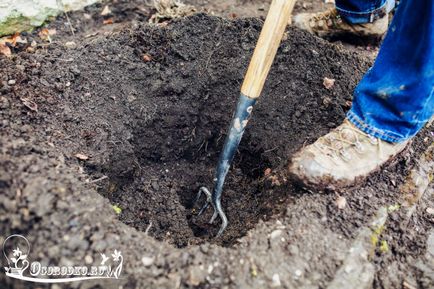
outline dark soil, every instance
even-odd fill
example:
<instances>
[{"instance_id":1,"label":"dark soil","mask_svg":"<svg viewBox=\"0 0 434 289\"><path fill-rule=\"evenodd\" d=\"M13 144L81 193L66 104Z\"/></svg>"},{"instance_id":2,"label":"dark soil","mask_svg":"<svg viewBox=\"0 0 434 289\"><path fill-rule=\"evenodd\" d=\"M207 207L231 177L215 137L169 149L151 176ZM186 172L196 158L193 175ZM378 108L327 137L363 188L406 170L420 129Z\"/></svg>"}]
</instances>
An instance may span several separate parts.
<instances>
[{"instance_id":1,"label":"dark soil","mask_svg":"<svg viewBox=\"0 0 434 289\"><path fill-rule=\"evenodd\" d=\"M222 203L231 223L222 238L214 239L219 224L207 225L211 211L198 219L192 202L200 186L212 187L213 174L246 69L261 27L261 21L254 19L230 20L199 14L188 18L175 21L167 26L134 25L106 35L97 35L77 40L77 49L67 49L58 41L32 53L22 52L10 59L0 58L1 76L1 122L0 187L4 196L0 201L0 230L5 237L13 232L27 234L41 253L50 243L63 253L47 253L47 261L76 254L93 254L107 248L121 248L128 256L126 289L150 283L153 289L172 282L172 274L179 274L182 286L192 286L190 266L220 261L222 268L214 272L217 284L236 286L258 284L248 278L252 269L247 265L235 272L231 270L237 263L228 256L239 256L262 264L264 275L269 268L278 268L287 255L297 262L315 259L314 269L300 280L281 276L283 284L307 284L311 282L322 288L330 281L341 260L329 246L338 240L309 236L318 226L339 236L343 243L349 242L380 206L395 203L399 197L398 188L419 154L429 145L430 130L423 131L408 151L393 163L371 177L360 187L342 193L349 205L344 211L336 209L334 193L313 193L302 190L286 178L286 164L294 152L340 124L351 104L352 91L371 63L356 54L290 27L276 58L262 97L257 105L226 182ZM266 242L269 230L278 220L288 227L287 244L278 249ZM145 274L136 270L142 253L162 251L157 262ZM161 242L153 241L144 234L123 226L113 219L114 211L95 191L123 210L118 218L129 226L145 232ZM82 243L63 249L60 241L65 233L80 239ZM329 91L322 85L324 76L336 79L336 85ZM321 253L313 257L302 251L315 245ZM421 239L416 256L423 254L425 239ZM420 232L426 237L430 224L425 221ZM76 159L78 153L88 156L87 160ZM270 167L271 177L263 174ZM177 250L166 243L185 249ZM323 277L315 280L314 273ZM7 84L12 78L16 84ZM303 253L294 253L295 248Z\"/></svg>"},{"instance_id":2,"label":"dark soil","mask_svg":"<svg viewBox=\"0 0 434 289\"><path fill-rule=\"evenodd\" d=\"M179 246L199 243L216 233L217 226L205 226L202 221L211 216L195 220L190 203L201 185L212 186L213 173L249 58L260 29L260 21L240 20L233 23L221 19L198 15L186 21L174 23L168 30L146 26L99 40L68 53L68 59L59 59L62 47L50 46L46 54L33 55L41 64L38 71L45 84L41 87L47 94L42 98L51 99L63 109L63 115L56 116L56 122L64 123L62 128L74 141L75 150L89 156L90 160L83 163L91 178L109 177L98 183L99 192L123 209L120 219L143 231L151 224L149 233L161 240L167 239ZM368 66L358 58L339 52L333 46L326 46L318 52L318 40L298 31L290 30L286 41L282 46L263 96L255 111L255 115L242 143L227 182L223 200L231 225L222 239L210 241L228 245L243 235L259 221L285 210L294 191L267 191L262 189L264 170L284 165L291 154L305 143L313 140L341 122L349 102L351 89ZM19 87L27 83L34 91L40 87L34 77L30 78L25 73L16 77ZM336 78L337 84L332 91L327 91L321 83L325 76ZM14 91L18 98L29 97L29 89ZM149 55L153 61L143 62L143 54ZM38 104L42 101L40 92L38 99L31 98ZM46 112L59 110L52 106ZM55 146L66 146L63 140Z\"/></svg>"}]
</instances>

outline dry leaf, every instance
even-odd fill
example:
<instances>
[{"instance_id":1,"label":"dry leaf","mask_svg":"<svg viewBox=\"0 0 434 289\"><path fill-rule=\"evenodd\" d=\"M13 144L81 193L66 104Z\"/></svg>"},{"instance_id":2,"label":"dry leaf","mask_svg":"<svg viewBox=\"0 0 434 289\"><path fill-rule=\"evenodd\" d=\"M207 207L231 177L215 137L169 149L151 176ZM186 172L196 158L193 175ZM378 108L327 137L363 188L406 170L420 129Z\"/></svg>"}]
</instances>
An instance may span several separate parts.
<instances>
[{"instance_id":1,"label":"dry leaf","mask_svg":"<svg viewBox=\"0 0 434 289\"><path fill-rule=\"evenodd\" d=\"M27 38L23 38L20 36L19 36L15 39L16 43L22 44L26 44L28 43Z\"/></svg>"},{"instance_id":2,"label":"dry leaf","mask_svg":"<svg viewBox=\"0 0 434 289\"><path fill-rule=\"evenodd\" d=\"M323 100L323 104L326 106L330 105L332 102L331 98L327 97L326 96Z\"/></svg>"},{"instance_id":3,"label":"dry leaf","mask_svg":"<svg viewBox=\"0 0 434 289\"><path fill-rule=\"evenodd\" d=\"M36 103L33 101L27 98L22 98L21 100L23 104L24 105L28 108L33 111L38 111L38 107Z\"/></svg>"},{"instance_id":4,"label":"dry leaf","mask_svg":"<svg viewBox=\"0 0 434 289\"><path fill-rule=\"evenodd\" d=\"M20 34L18 32L13 35L9 37L4 37L0 39L0 44L4 44L9 43L13 46L15 46L19 37Z\"/></svg>"},{"instance_id":5,"label":"dry leaf","mask_svg":"<svg viewBox=\"0 0 434 289\"><path fill-rule=\"evenodd\" d=\"M93 32L95 33L91 33L84 36L84 38L88 38L93 37L99 34L99 32Z\"/></svg>"},{"instance_id":6,"label":"dry leaf","mask_svg":"<svg viewBox=\"0 0 434 289\"><path fill-rule=\"evenodd\" d=\"M4 55L9 57L12 54L10 48L5 44L0 43L0 54Z\"/></svg>"},{"instance_id":7,"label":"dry leaf","mask_svg":"<svg viewBox=\"0 0 434 289\"><path fill-rule=\"evenodd\" d=\"M74 156L77 158L81 160L88 160L89 158L88 156L81 153L78 153Z\"/></svg>"},{"instance_id":8,"label":"dry leaf","mask_svg":"<svg viewBox=\"0 0 434 289\"><path fill-rule=\"evenodd\" d=\"M335 82L335 79L331 79L326 77L324 77L323 84L326 89L330 89L334 86Z\"/></svg>"},{"instance_id":9,"label":"dry leaf","mask_svg":"<svg viewBox=\"0 0 434 289\"><path fill-rule=\"evenodd\" d=\"M104 25L113 24L113 18L111 18L103 20L103 23Z\"/></svg>"},{"instance_id":10,"label":"dry leaf","mask_svg":"<svg viewBox=\"0 0 434 289\"><path fill-rule=\"evenodd\" d=\"M49 41L51 43L52 41L51 36L56 34L57 32L55 28L50 29L44 28L38 33L38 34L40 38L44 40L45 41Z\"/></svg>"},{"instance_id":11,"label":"dry leaf","mask_svg":"<svg viewBox=\"0 0 434 289\"><path fill-rule=\"evenodd\" d=\"M157 26L162 27L166 27L168 24L168 22L160 22L162 23L157 23Z\"/></svg>"},{"instance_id":12,"label":"dry leaf","mask_svg":"<svg viewBox=\"0 0 434 289\"><path fill-rule=\"evenodd\" d=\"M344 209L346 206L347 202L345 197L339 196L336 200L336 204L339 209Z\"/></svg>"},{"instance_id":13,"label":"dry leaf","mask_svg":"<svg viewBox=\"0 0 434 289\"><path fill-rule=\"evenodd\" d=\"M103 9L100 15L105 16L112 13L111 12L111 11L108 5L106 5Z\"/></svg>"},{"instance_id":14,"label":"dry leaf","mask_svg":"<svg viewBox=\"0 0 434 289\"><path fill-rule=\"evenodd\" d=\"M265 168L264 175L265 177L271 174L271 170L272 172L271 168L267 168L266 170Z\"/></svg>"},{"instance_id":15,"label":"dry leaf","mask_svg":"<svg viewBox=\"0 0 434 289\"><path fill-rule=\"evenodd\" d=\"M25 44L27 43L27 39L25 38L21 38L20 33L16 32L14 35L7 37L0 38L0 54L2 54L6 56L11 56L11 51L10 47L15 47L17 43L21 44Z\"/></svg>"},{"instance_id":16,"label":"dry leaf","mask_svg":"<svg viewBox=\"0 0 434 289\"><path fill-rule=\"evenodd\" d=\"M406 281L404 281L403 284L403 288L408 289L417 289L417 287L413 285Z\"/></svg>"},{"instance_id":17,"label":"dry leaf","mask_svg":"<svg viewBox=\"0 0 434 289\"><path fill-rule=\"evenodd\" d=\"M143 56L143 60L146 62L148 62L152 60L152 57L148 54L144 54Z\"/></svg>"},{"instance_id":18,"label":"dry leaf","mask_svg":"<svg viewBox=\"0 0 434 289\"><path fill-rule=\"evenodd\" d=\"M271 185L274 186L280 186L281 184L277 176L272 176L269 178L271 181Z\"/></svg>"}]
</instances>

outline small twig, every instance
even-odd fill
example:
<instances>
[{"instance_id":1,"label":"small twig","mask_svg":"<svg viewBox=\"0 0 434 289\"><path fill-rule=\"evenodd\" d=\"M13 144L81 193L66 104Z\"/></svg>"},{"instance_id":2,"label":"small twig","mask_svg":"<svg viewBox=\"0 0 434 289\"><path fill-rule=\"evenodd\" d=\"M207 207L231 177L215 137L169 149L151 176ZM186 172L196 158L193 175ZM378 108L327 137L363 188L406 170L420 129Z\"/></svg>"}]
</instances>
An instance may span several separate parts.
<instances>
[{"instance_id":1,"label":"small twig","mask_svg":"<svg viewBox=\"0 0 434 289\"><path fill-rule=\"evenodd\" d=\"M71 22L67 12L65 11L64 13L67 19L68 24L70 28L71 32L73 36L75 35L74 30L74 29Z\"/></svg>"},{"instance_id":2,"label":"small twig","mask_svg":"<svg viewBox=\"0 0 434 289\"><path fill-rule=\"evenodd\" d=\"M108 178L108 176L103 176L99 178L88 182L89 184L98 182Z\"/></svg>"},{"instance_id":3,"label":"small twig","mask_svg":"<svg viewBox=\"0 0 434 289\"><path fill-rule=\"evenodd\" d=\"M146 229L144 233L146 234L144 235L148 235L150 229L152 225L152 221L150 221L150 223Z\"/></svg>"},{"instance_id":4,"label":"small twig","mask_svg":"<svg viewBox=\"0 0 434 289\"><path fill-rule=\"evenodd\" d=\"M217 42L215 45L216 48L213 50L211 52L206 62L205 69L206 72L208 69L208 65L210 64L212 56L213 56L215 52L219 49L220 43L221 42Z\"/></svg>"},{"instance_id":5,"label":"small twig","mask_svg":"<svg viewBox=\"0 0 434 289\"><path fill-rule=\"evenodd\" d=\"M72 24L68 15L66 11L63 10L65 9L65 7L62 0L57 0L56 2L59 10L63 11L67 19L68 24L70 28L72 35L75 35L74 30L72 26Z\"/></svg>"},{"instance_id":6,"label":"small twig","mask_svg":"<svg viewBox=\"0 0 434 289\"><path fill-rule=\"evenodd\" d=\"M278 147L274 147L274 148L264 151L264 154L267 153L274 151L278 149Z\"/></svg>"},{"instance_id":7,"label":"small twig","mask_svg":"<svg viewBox=\"0 0 434 289\"><path fill-rule=\"evenodd\" d=\"M72 62L75 60L71 58L69 59L58 59L58 61L71 62Z\"/></svg>"},{"instance_id":8,"label":"small twig","mask_svg":"<svg viewBox=\"0 0 434 289\"><path fill-rule=\"evenodd\" d=\"M416 287L408 282L406 281L403 282L403 287L407 289L416 289Z\"/></svg>"},{"instance_id":9,"label":"small twig","mask_svg":"<svg viewBox=\"0 0 434 289\"><path fill-rule=\"evenodd\" d=\"M204 144L205 144L206 140L204 140L201 144L199 148L198 147L197 152L200 151Z\"/></svg>"}]
</instances>

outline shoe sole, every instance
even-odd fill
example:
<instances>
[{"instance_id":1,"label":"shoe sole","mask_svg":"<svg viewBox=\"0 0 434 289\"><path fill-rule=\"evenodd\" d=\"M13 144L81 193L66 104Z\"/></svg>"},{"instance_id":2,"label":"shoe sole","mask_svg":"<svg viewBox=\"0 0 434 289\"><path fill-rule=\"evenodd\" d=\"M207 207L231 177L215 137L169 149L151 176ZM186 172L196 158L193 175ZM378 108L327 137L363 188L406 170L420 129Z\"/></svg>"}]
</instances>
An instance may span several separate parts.
<instances>
[{"instance_id":1,"label":"shoe sole","mask_svg":"<svg viewBox=\"0 0 434 289\"><path fill-rule=\"evenodd\" d=\"M355 35L354 33L348 32L343 32L339 33L336 33L332 35L324 33L322 36L319 32L318 36L331 42L335 42L339 41L358 46L362 46L369 45L377 46L382 42L384 35Z\"/></svg>"}]
</instances>

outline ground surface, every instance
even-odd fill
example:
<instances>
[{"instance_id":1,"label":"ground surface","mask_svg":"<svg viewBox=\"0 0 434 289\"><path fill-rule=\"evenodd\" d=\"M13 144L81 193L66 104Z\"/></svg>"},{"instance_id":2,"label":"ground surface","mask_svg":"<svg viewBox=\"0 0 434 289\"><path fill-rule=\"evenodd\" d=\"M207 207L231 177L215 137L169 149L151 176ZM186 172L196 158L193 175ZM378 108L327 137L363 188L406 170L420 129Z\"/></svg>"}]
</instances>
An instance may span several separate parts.
<instances>
[{"instance_id":1,"label":"ground surface","mask_svg":"<svg viewBox=\"0 0 434 289\"><path fill-rule=\"evenodd\" d=\"M357 54L358 48L347 49L290 28L280 49L263 94L241 144L226 184L223 200L230 224L223 238L212 238L219 227L206 224L211 212L198 219L191 201L201 185L212 186L213 172L245 71L261 27L259 19L239 19L241 10L260 17L267 8L253 1L235 2L226 8L223 2L187 1L235 20L200 14L153 27L144 23L154 10L143 2L118 1L111 5L112 15L100 16L102 6L96 5L83 12L68 15L76 34L71 33L65 17L60 17L50 25L58 30L51 43L41 44L28 53L18 46L12 58L0 58L1 78L1 124L0 187L3 196L0 200L0 230L2 237L15 233L25 234L32 245L31 257L47 264L82 264L86 257L97 258L101 252L116 249L124 253L124 279L110 283L75 283L64 288L96 288L190 288L325 288L335 281L353 243L381 208L404 203L408 175L432 142L432 127L427 127L397 160L372 176L362 186L340 194L348 201L344 209L337 209L337 193L308 192L299 188L286 178L285 165L293 153L340 123L350 105L353 89L371 63L365 54ZM427 239L432 232L433 216L428 209L433 207L432 186L428 188L410 218L403 210L389 211L389 217L376 238L387 243L388 251L374 243L368 258L374 269L370 284L375 288L431 288L434 279L427 254L430 248ZM2 274L0 281L10 288L28 288L28 283L12 282ZM323 86L323 77L336 78L336 85L329 90ZM313 0L304 8L297 5L297 11L319 8ZM234 9L236 15L223 15L226 9ZM111 205L122 209L117 217ZM102 25L104 20L111 19L114 24ZM38 39L36 32L27 37ZM64 45L73 40L75 45Z\"/></svg>"}]
</instances>

